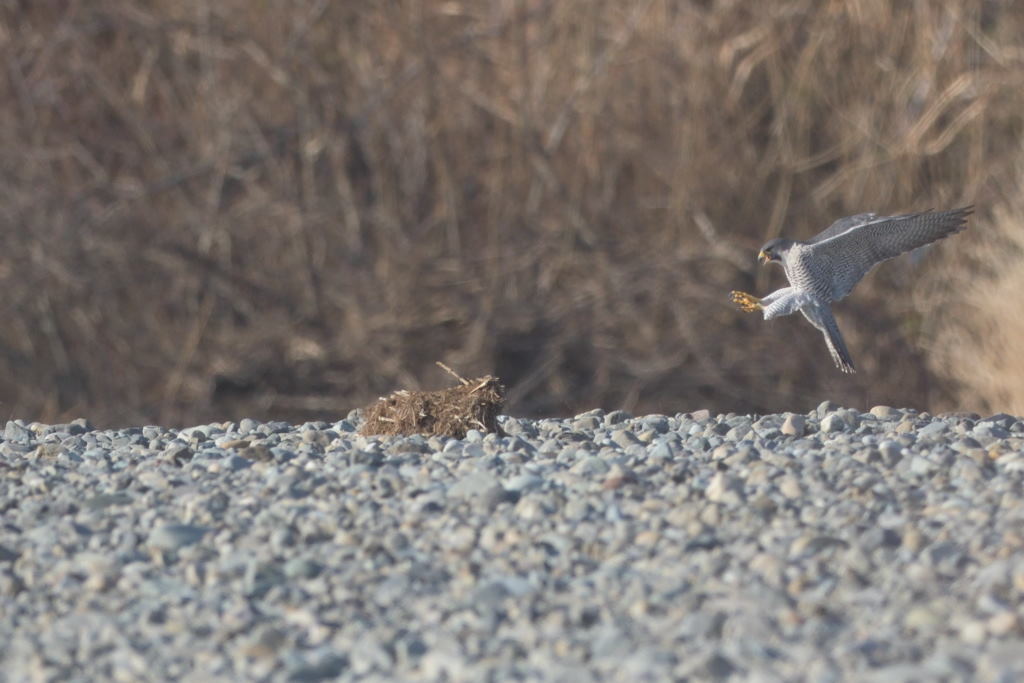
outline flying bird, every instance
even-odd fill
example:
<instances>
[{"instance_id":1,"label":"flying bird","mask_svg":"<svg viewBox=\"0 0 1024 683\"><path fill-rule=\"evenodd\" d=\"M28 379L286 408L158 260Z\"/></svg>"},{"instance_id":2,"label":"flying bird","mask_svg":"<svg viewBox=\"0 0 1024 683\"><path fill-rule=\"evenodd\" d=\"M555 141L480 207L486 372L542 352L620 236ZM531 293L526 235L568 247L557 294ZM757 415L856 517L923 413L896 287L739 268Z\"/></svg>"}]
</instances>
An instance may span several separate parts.
<instances>
[{"instance_id":1,"label":"flying bird","mask_svg":"<svg viewBox=\"0 0 1024 683\"><path fill-rule=\"evenodd\" d=\"M762 311L765 320L787 315L799 310L810 323L823 333L830 353L837 367L845 373L855 372L855 367L831 310L831 303L843 299L874 266L881 262L966 229L966 220L973 210L972 206L947 211L931 211L893 216L879 216L871 212L841 218L812 239L805 241L777 238L766 243L757 254L761 263L777 262L783 267L790 286L779 289L762 298L738 291L731 291L731 301L745 312Z\"/></svg>"}]
</instances>

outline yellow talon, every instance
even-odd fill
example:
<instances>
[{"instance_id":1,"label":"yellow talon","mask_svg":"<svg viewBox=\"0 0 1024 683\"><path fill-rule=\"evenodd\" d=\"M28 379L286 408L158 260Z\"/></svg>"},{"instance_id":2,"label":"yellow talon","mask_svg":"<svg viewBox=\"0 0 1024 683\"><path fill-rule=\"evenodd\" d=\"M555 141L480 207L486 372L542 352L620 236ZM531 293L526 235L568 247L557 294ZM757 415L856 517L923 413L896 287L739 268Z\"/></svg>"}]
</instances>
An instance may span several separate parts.
<instances>
[{"instance_id":1,"label":"yellow talon","mask_svg":"<svg viewBox=\"0 0 1024 683\"><path fill-rule=\"evenodd\" d=\"M732 302L738 306L743 312L754 312L761 308L761 299L745 292L736 291L732 291L730 297Z\"/></svg>"}]
</instances>

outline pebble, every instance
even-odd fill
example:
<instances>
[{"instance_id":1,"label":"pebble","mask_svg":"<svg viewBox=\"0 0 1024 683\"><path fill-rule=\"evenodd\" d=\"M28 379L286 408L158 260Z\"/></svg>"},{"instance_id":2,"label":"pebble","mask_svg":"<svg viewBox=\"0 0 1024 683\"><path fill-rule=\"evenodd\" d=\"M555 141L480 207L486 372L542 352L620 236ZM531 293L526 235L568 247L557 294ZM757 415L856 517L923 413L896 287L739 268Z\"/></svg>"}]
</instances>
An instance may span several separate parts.
<instances>
[{"instance_id":1,"label":"pebble","mask_svg":"<svg viewBox=\"0 0 1024 683\"><path fill-rule=\"evenodd\" d=\"M787 414L780 429L782 434L790 436L802 437L804 435L806 426L806 419L803 415L795 414Z\"/></svg>"},{"instance_id":2,"label":"pebble","mask_svg":"<svg viewBox=\"0 0 1024 683\"><path fill-rule=\"evenodd\" d=\"M943 435L949 431L949 426L942 421L937 420L917 430L916 435L918 439L934 440Z\"/></svg>"},{"instance_id":3,"label":"pebble","mask_svg":"<svg viewBox=\"0 0 1024 683\"><path fill-rule=\"evenodd\" d=\"M34 434L29 428L19 421L7 421L3 436L5 440L11 442L28 442L34 438Z\"/></svg>"},{"instance_id":4,"label":"pebble","mask_svg":"<svg viewBox=\"0 0 1024 683\"><path fill-rule=\"evenodd\" d=\"M842 416L834 412L828 414L821 420L820 429L825 434L844 431L847 427L847 425Z\"/></svg>"},{"instance_id":5,"label":"pebble","mask_svg":"<svg viewBox=\"0 0 1024 683\"><path fill-rule=\"evenodd\" d=\"M5 643L4 675L12 680L89 679L139 680L154 670L169 678L235 680L866 680L1015 680L1023 674L1024 541L1020 484L1024 472L1024 422L1011 415L930 414L879 405L864 413L826 401L807 414L747 415L696 409L667 416L596 410L568 419L500 418L504 436L472 430L465 439L359 437L360 414L300 425L244 419L173 430L159 426L96 431L85 419L55 426L9 419L0 442L0 500L7 501L0 533L0 642Z\"/></svg>"},{"instance_id":6,"label":"pebble","mask_svg":"<svg viewBox=\"0 0 1024 683\"><path fill-rule=\"evenodd\" d=\"M969 620L960 627L960 638L966 643L974 645L980 645L985 641L987 634L986 624L977 620Z\"/></svg>"},{"instance_id":7,"label":"pebble","mask_svg":"<svg viewBox=\"0 0 1024 683\"><path fill-rule=\"evenodd\" d=\"M869 411L869 414L882 420L892 420L899 419L902 415L901 411L895 409L889 406L881 405L872 407Z\"/></svg>"},{"instance_id":8,"label":"pebble","mask_svg":"<svg viewBox=\"0 0 1024 683\"><path fill-rule=\"evenodd\" d=\"M717 503L724 503L728 505L737 505L742 501L741 490L741 486L738 479L719 471L710 481L706 489L705 494L709 501Z\"/></svg>"},{"instance_id":9,"label":"pebble","mask_svg":"<svg viewBox=\"0 0 1024 683\"><path fill-rule=\"evenodd\" d=\"M903 624L905 628L919 632L931 632L938 628L942 623L941 616L936 613L926 605L915 605L903 616Z\"/></svg>"},{"instance_id":10,"label":"pebble","mask_svg":"<svg viewBox=\"0 0 1024 683\"><path fill-rule=\"evenodd\" d=\"M164 550L175 550L199 542L209 530L203 527L189 524L175 524L162 525L154 529L149 535L148 544L153 547Z\"/></svg>"},{"instance_id":11,"label":"pebble","mask_svg":"<svg viewBox=\"0 0 1024 683\"><path fill-rule=\"evenodd\" d=\"M788 499L798 499L802 497L803 493L803 488L800 483L799 479L793 476L788 475L781 478L778 485L779 492Z\"/></svg>"},{"instance_id":12,"label":"pebble","mask_svg":"<svg viewBox=\"0 0 1024 683\"><path fill-rule=\"evenodd\" d=\"M987 629L990 634L997 636L1005 636L1015 631L1019 631L1019 620L1016 614L1008 610L997 612L987 620Z\"/></svg>"},{"instance_id":13,"label":"pebble","mask_svg":"<svg viewBox=\"0 0 1024 683\"><path fill-rule=\"evenodd\" d=\"M629 413L619 410L615 410L608 413L604 416L604 426L613 426L630 420L632 417Z\"/></svg>"},{"instance_id":14,"label":"pebble","mask_svg":"<svg viewBox=\"0 0 1024 683\"><path fill-rule=\"evenodd\" d=\"M900 443L891 439L886 439L880 443L878 447L881 455L887 465L892 466L902 457L902 447Z\"/></svg>"},{"instance_id":15,"label":"pebble","mask_svg":"<svg viewBox=\"0 0 1024 683\"><path fill-rule=\"evenodd\" d=\"M483 495L496 487L500 487L500 483L495 476L487 472L481 471L474 471L459 480L448 488L448 496L455 498L466 498Z\"/></svg>"},{"instance_id":16,"label":"pebble","mask_svg":"<svg viewBox=\"0 0 1024 683\"><path fill-rule=\"evenodd\" d=\"M504 488L510 491L521 492L529 492L541 488L544 482L542 478L536 475L527 472L515 476L505 482Z\"/></svg>"},{"instance_id":17,"label":"pebble","mask_svg":"<svg viewBox=\"0 0 1024 683\"><path fill-rule=\"evenodd\" d=\"M571 467L570 471L581 476L589 476L602 475L608 472L610 466L604 459L594 456L586 456Z\"/></svg>"}]
</instances>

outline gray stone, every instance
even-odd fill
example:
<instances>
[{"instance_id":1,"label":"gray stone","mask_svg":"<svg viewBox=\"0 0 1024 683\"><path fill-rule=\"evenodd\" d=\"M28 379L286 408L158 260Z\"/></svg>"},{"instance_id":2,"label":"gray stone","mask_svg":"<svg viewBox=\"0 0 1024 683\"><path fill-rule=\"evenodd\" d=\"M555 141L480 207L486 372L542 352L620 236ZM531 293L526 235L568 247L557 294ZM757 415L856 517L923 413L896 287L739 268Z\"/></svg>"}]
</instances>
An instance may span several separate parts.
<instances>
[{"instance_id":1,"label":"gray stone","mask_svg":"<svg viewBox=\"0 0 1024 683\"><path fill-rule=\"evenodd\" d=\"M307 579L311 579L320 575L324 568L322 564L313 560L306 558L292 558L285 563L284 568L285 576L292 580Z\"/></svg>"},{"instance_id":2,"label":"gray stone","mask_svg":"<svg viewBox=\"0 0 1024 683\"><path fill-rule=\"evenodd\" d=\"M191 460L193 456L193 450L188 446L180 442L170 444L159 456L161 459L179 466L183 465Z\"/></svg>"},{"instance_id":3,"label":"gray stone","mask_svg":"<svg viewBox=\"0 0 1024 683\"><path fill-rule=\"evenodd\" d=\"M98 510L102 510L114 506L130 505L132 502L132 496L124 492L120 492L109 494L98 494L85 501L85 507L89 509Z\"/></svg>"},{"instance_id":4,"label":"gray stone","mask_svg":"<svg viewBox=\"0 0 1024 683\"><path fill-rule=\"evenodd\" d=\"M7 421L4 433L4 439L8 441L24 443L33 440L35 436L32 431L18 421Z\"/></svg>"},{"instance_id":5,"label":"gray stone","mask_svg":"<svg viewBox=\"0 0 1024 683\"><path fill-rule=\"evenodd\" d=\"M572 472L581 476L593 477L603 475L607 473L609 469L609 464L597 456L587 456L577 462L571 469Z\"/></svg>"},{"instance_id":6,"label":"gray stone","mask_svg":"<svg viewBox=\"0 0 1024 683\"><path fill-rule=\"evenodd\" d=\"M918 455L914 455L910 460L909 469L912 474L920 476L928 476L936 469L937 465L924 456Z\"/></svg>"},{"instance_id":7,"label":"gray stone","mask_svg":"<svg viewBox=\"0 0 1024 683\"><path fill-rule=\"evenodd\" d=\"M674 456L674 450L668 443L661 441L653 444L648 452L648 457L654 460L671 460Z\"/></svg>"},{"instance_id":8,"label":"gray stone","mask_svg":"<svg viewBox=\"0 0 1024 683\"><path fill-rule=\"evenodd\" d=\"M358 428L358 423L348 419L343 419L334 424L334 429L341 434L353 434L357 432Z\"/></svg>"},{"instance_id":9,"label":"gray stone","mask_svg":"<svg viewBox=\"0 0 1024 683\"><path fill-rule=\"evenodd\" d=\"M819 404L816 410L816 414L819 420L823 419L826 415L835 411L841 408L841 406L830 401L826 400Z\"/></svg>"},{"instance_id":10,"label":"gray stone","mask_svg":"<svg viewBox=\"0 0 1024 683\"><path fill-rule=\"evenodd\" d=\"M610 439L618 445L624 448L634 445L643 443L634 432L624 429L617 429L612 431Z\"/></svg>"},{"instance_id":11,"label":"gray stone","mask_svg":"<svg viewBox=\"0 0 1024 683\"><path fill-rule=\"evenodd\" d=\"M511 478L504 483L505 490L519 492L528 492L538 489L543 485L544 481L541 477L528 473L524 473Z\"/></svg>"},{"instance_id":12,"label":"gray stone","mask_svg":"<svg viewBox=\"0 0 1024 683\"><path fill-rule=\"evenodd\" d=\"M925 440L934 440L946 434L949 430L949 426L944 422L940 420L937 420L921 428L917 432L917 438Z\"/></svg>"},{"instance_id":13,"label":"gray stone","mask_svg":"<svg viewBox=\"0 0 1024 683\"><path fill-rule=\"evenodd\" d=\"M513 503L517 502L520 496L520 492L516 491L509 491L499 484L495 484L484 491L477 497L481 509L488 511L494 511L497 507L503 503Z\"/></svg>"},{"instance_id":14,"label":"gray stone","mask_svg":"<svg viewBox=\"0 0 1024 683\"><path fill-rule=\"evenodd\" d=\"M614 426L630 420L632 419L632 415L627 412L620 410L614 410L604 415L604 426Z\"/></svg>"},{"instance_id":15,"label":"gray stone","mask_svg":"<svg viewBox=\"0 0 1024 683\"><path fill-rule=\"evenodd\" d=\"M738 441L747 437L751 432L750 424L748 423L730 428L724 436L727 441Z\"/></svg>"},{"instance_id":16,"label":"gray stone","mask_svg":"<svg viewBox=\"0 0 1024 683\"><path fill-rule=\"evenodd\" d=\"M495 486L500 486L500 483L496 477L488 472L484 471L475 471L463 477L457 481L448 488L448 496L456 498L466 498L483 495Z\"/></svg>"},{"instance_id":17,"label":"gray stone","mask_svg":"<svg viewBox=\"0 0 1024 683\"><path fill-rule=\"evenodd\" d=\"M227 468L233 471L237 471L249 468L253 464L251 460L236 454L230 454L226 460Z\"/></svg>"},{"instance_id":18,"label":"gray stone","mask_svg":"<svg viewBox=\"0 0 1024 683\"><path fill-rule=\"evenodd\" d=\"M669 418L663 415L649 415L642 418L642 423L648 428L653 430L658 434L664 434L670 431L671 427L671 423Z\"/></svg>"},{"instance_id":19,"label":"gray stone","mask_svg":"<svg viewBox=\"0 0 1024 683\"><path fill-rule=\"evenodd\" d=\"M833 412L828 414L821 420L820 427L820 431L824 433L833 433L845 431L848 426L842 417L838 414Z\"/></svg>"},{"instance_id":20,"label":"gray stone","mask_svg":"<svg viewBox=\"0 0 1024 683\"><path fill-rule=\"evenodd\" d=\"M591 431L597 428L603 424L602 418L590 415L586 415L575 418L571 424L573 430L580 431Z\"/></svg>"},{"instance_id":21,"label":"gray stone","mask_svg":"<svg viewBox=\"0 0 1024 683\"><path fill-rule=\"evenodd\" d=\"M148 545L152 547L164 550L176 550L197 543L209 532L208 528L196 525L171 523L158 526L149 534Z\"/></svg>"},{"instance_id":22,"label":"gray stone","mask_svg":"<svg viewBox=\"0 0 1024 683\"><path fill-rule=\"evenodd\" d=\"M322 681L334 680L346 671L349 665L349 660L346 655L332 652L326 652L309 661L305 659L291 668L287 675L287 680L297 683L315 683Z\"/></svg>"},{"instance_id":23,"label":"gray stone","mask_svg":"<svg viewBox=\"0 0 1024 683\"><path fill-rule=\"evenodd\" d=\"M742 490L742 485L739 480L722 472L718 472L709 482L705 491L705 495L709 501L729 505L737 505L743 501Z\"/></svg>"},{"instance_id":24,"label":"gray stone","mask_svg":"<svg viewBox=\"0 0 1024 683\"><path fill-rule=\"evenodd\" d=\"M361 437L338 422L209 424L177 430L153 426L70 433L67 425L28 424L29 442L0 441L0 602L12 618L0 620L6 676L14 680L66 678L69 670L89 679L137 680L156 670L172 678L415 680L549 679L554 680L871 680L892 678L1016 680L1024 633L1019 605L1024 579L1016 544L1024 454L1021 421L895 409L864 414L827 403L821 415L684 414L630 418L597 410L569 419L499 418L514 435L472 434L465 441L433 437Z\"/></svg>"},{"instance_id":25,"label":"gray stone","mask_svg":"<svg viewBox=\"0 0 1024 683\"><path fill-rule=\"evenodd\" d=\"M721 681L729 680L732 675L738 670L729 658L720 653L715 653L706 659L701 668L700 674L708 680Z\"/></svg>"},{"instance_id":26,"label":"gray stone","mask_svg":"<svg viewBox=\"0 0 1024 683\"><path fill-rule=\"evenodd\" d=\"M997 440L1009 438L1012 434L1008 430L996 424L988 422L979 422L972 431L974 437L986 447Z\"/></svg>"},{"instance_id":27,"label":"gray stone","mask_svg":"<svg viewBox=\"0 0 1024 683\"><path fill-rule=\"evenodd\" d=\"M500 425L502 430L509 435L520 435L531 438L538 435L537 427L531 422L525 419L519 419L508 417Z\"/></svg>"},{"instance_id":28,"label":"gray stone","mask_svg":"<svg viewBox=\"0 0 1024 683\"><path fill-rule=\"evenodd\" d=\"M1020 419L1015 416L1003 413L998 414L983 418L979 421L982 425L988 423L1006 430L1009 430L1014 423Z\"/></svg>"}]
</instances>

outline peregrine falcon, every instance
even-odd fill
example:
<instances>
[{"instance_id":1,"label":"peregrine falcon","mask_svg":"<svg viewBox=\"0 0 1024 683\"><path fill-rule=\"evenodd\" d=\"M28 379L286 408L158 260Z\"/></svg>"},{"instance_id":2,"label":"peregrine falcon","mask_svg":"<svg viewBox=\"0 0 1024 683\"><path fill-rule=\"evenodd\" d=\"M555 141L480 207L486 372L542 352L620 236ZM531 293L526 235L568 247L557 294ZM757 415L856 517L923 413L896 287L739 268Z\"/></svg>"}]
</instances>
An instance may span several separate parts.
<instances>
[{"instance_id":1,"label":"peregrine falcon","mask_svg":"<svg viewBox=\"0 0 1024 683\"><path fill-rule=\"evenodd\" d=\"M972 213L973 206L947 211L933 211L893 216L879 216L873 213L864 213L839 219L828 228L808 241L777 238L766 243L759 252L759 259L763 265L773 261L782 264L790 286L779 289L763 298L737 291L731 293L731 301L746 313L761 309L765 320L791 314L799 310L809 322L823 333L832 358L838 368L846 374L856 370L830 307L831 302L843 299L876 264L966 229L966 217Z\"/></svg>"}]
</instances>

